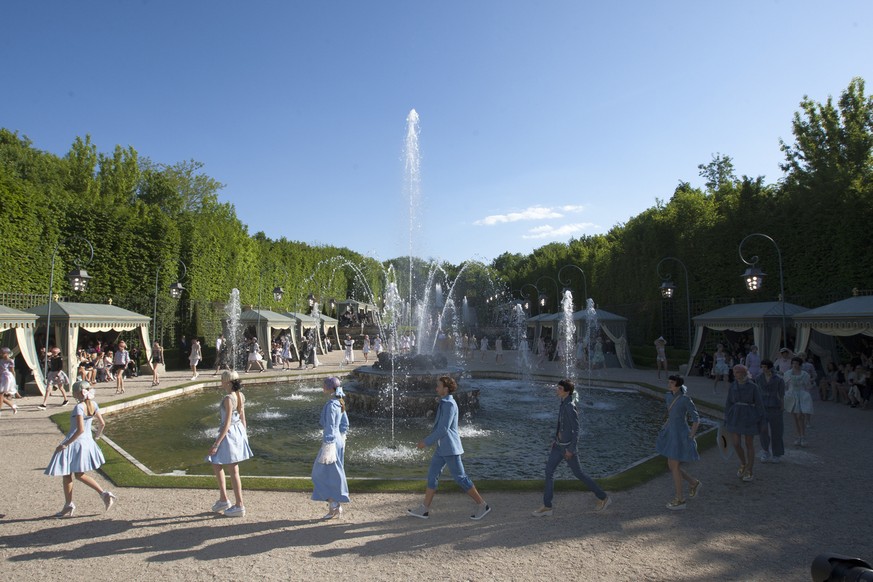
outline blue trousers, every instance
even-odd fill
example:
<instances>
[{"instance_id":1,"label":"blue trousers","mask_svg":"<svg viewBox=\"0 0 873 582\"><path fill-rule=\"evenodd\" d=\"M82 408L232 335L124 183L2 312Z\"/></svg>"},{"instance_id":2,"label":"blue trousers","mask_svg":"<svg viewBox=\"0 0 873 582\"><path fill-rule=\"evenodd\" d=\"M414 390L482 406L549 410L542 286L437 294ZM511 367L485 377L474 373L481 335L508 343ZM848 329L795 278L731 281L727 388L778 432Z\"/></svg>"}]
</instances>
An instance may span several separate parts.
<instances>
[{"instance_id":1,"label":"blue trousers","mask_svg":"<svg viewBox=\"0 0 873 582\"><path fill-rule=\"evenodd\" d=\"M543 500L543 505L550 508L552 504L554 489L554 473L561 462L566 460L564 457L564 450L561 446L553 445L550 450L549 456L545 468L545 486ZM574 454L571 459L566 461L575 476L587 486L595 494L598 499L604 499L608 496L593 480L582 471L578 458L578 454Z\"/></svg>"},{"instance_id":2,"label":"blue trousers","mask_svg":"<svg viewBox=\"0 0 873 582\"><path fill-rule=\"evenodd\" d=\"M772 442L772 453L774 457L780 457L784 455L784 444L783 440L784 426L783 411L779 408L766 408L766 417L761 421L760 440L762 449L766 451L769 450Z\"/></svg>"},{"instance_id":3,"label":"blue trousers","mask_svg":"<svg viewBox=\"0 0 873 582\"><path fill-rule=\"evenodd\" d=\"M436 490L438 486L439 476L444 466L448 466L450 472L457 484L466 492L473 488L474 484L466 474L463 465L460 455L443 456L435 453L432 458L427 477L427 488Z\"/></svg>"}]
</instances>

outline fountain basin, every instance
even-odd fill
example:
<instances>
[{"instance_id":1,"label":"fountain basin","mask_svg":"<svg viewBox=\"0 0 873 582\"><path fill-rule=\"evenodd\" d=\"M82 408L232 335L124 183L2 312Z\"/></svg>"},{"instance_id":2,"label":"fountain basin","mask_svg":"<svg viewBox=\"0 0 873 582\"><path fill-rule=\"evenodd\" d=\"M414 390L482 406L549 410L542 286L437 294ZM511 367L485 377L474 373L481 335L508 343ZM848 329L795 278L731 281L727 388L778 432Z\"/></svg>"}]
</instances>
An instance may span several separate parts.
<instances>
[{"instance_id":1,"label":"fountain basin","mask_svg":"<svg viewBox=\"0 0 873 582\"><path fill-rule=\"evenodd\" d=\"M457 382L459 387L454 396L461 415L474 412L479 408L480 389L461 382L462 369L448 367L445 356L431 356L425 355L403 356L381 353L373 366L363 366L354 370L343 384L348 411L374 416L391 416L392 406L392 385L394 415L401 418L430 417L435 413L440 401L434 389L440 377L449 376Z\"/></svg>"},{"instance_id":2,"label":"fountain basin","mask_svg":"<svg viewBox=\"0 0 873 582\"><path fill-rule=\"evenodd\" d=\"M465 451L464 466L474 479L542 479L548 447L553 437L558 404L552 383L466 378L462 380L481 389L481 405L478 413L461 415L459 429ZM212 467L202 458L218 433L219 405L223 392L215 388L135 407L113 414L107 425L108 437L150 469L160 474L212 475ZM240 465L245 476L308 476L322 441L318 419L325 400L319 379L245 387L249 438L255 457ZM580 394L582 432L579 443L580 463L589 475L603 478L654 454L654 443L663 420L664 402L631 390L595 388ZM346 445L346 471L349 478L423 479L433 449L418 450L415 444L432 431L433 420L420 417L397 419L396 441L392 443L389 419L350 412L351 426ZM574 478L564 463L555 476L559 479Z\"/></svg>"}]
</instances>

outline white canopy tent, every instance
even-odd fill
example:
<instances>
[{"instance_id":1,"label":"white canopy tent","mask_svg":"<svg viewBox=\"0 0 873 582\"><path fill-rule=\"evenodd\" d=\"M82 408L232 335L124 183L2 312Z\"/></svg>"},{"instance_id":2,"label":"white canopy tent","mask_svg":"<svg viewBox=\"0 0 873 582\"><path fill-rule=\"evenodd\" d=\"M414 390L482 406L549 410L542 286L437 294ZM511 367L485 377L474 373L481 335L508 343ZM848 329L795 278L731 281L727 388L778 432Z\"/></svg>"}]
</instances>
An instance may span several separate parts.
<instances>
[{"instance_id":1,"label":"white canopy tent","mask_svg":"<svg viewBox=\"0 0 873 582\"><path fill-rule=\"evenodd\" d=\"M297 323L298 327L297 333L302 337L308 331L314 328L317 338L316 345L321 354L325 354L325 349L321 337L319 320L309 315L298 312L289 312L284 315L294 319Z\"/></svg>"},{"instance_id":2,"label":"white canopy tent","mask_svg":"<svg viewBox=\"0 0 873 582\"><path fill-rule=\"evenodd\" d=\"M826 366L828 361L832 361L835 355L832 343L827 341L827 336L846 337L856 335L873 336L873 295L852 297L800 313L793 318L797 333L796 348L797 352L809 350L822 359L822 364Z\"/></svg>"},{"instance_id":3,"label":"white canopy tent","mask_svg":"<svg viewBox=\"0 0 873 582\"><path fill-rule=\"evenodd\" d=\"M77 350L80 330L91 332L123 332L138 331L146 361L151 361L151 343L149 336L150 317L133 312L113 305L103 304L59 302L51 302L51 324L56 346L60 348L67 374L72 381L76 380L77 360ZM49 303L26 310L38 316L38 326L46 326Z\"/></svg>"},{"instance_id":4,"label":"white canopy tent","mask_svg":"<svg viewBox=\"0 0 873 582\"><path fill-rule=\"evenodd\" d=\"M633 362L627 338L627 318L602 309L595 309L597 326L614 344L618 361L622 368L633 368ZM551 328L551 337L557 337L560 323L564 317L564 313L560 312L553 314L543 314L528 319L528 326L535 325L535 338L541 337L543 328ZM589 322L589 314L587 310L580 310L572 313L575 328L575 341L580 342Z\"/></svg>"},{"instance_id":5,"label":"white canopy tent","mask_svg":"<svg viewBox=\"0 0 873 582\"><path fill-rule=\"evenodd\" d=\"M780 346L783 312L783 301L747 303L729 305L694 317L695 329L694 343L689 358L689 370L704 341L706 330L744 332L752 329L754 342L759 348L759 352L763 358L773 358ZM807 308L792 303L784 302L784 309L786 332L793 326L793 319L797 314L807 311Z\"/></svg>"},{"instance_id":6,"label":"white canopy tent","mask_svg":"<svg viewBox=\"0 0 873 582\"><path fill-rule=\"evenodd\" d=\"M339 321L336 319L325 315L321 315L320 317L325 335L329 335L332 329L336 342L337 349L341 349L343 347L341 343L338 331L338 327Z\"/></svg>"},{"instance_id":7,"label":"white canopy tent","mask_svg":"<svg viewBox=\"0 0 873 582\"><path fill-rule=\"evenodd\" d=\"M283 331L289 331L292 344L296 353L298 353L296 334L297 321L290 317L264 309L250 309L243 312L240 316L240 322L246 326L255 326L257 339L260 346L266 354L265 360L269 368L273 365L269 352L271 348L275 330L277 337Z\"/></svg>"},{"instance_id":8,"label":"white canopy tent","mask_svg":"<svg viewBox=\"0 0 873 582\"><path fill-rule=\"evenodd\" d=\"M0 345L8 347L12 350L13 358L20 352L28 367L33 371L34 380L40 393L44 395L45 387L45 381L38 357L38 351L36 347L34 333L37 326L38 317L34 314L0 305ZM19 391L23 393L24 386L18 386Z\"/></svg>"}]
</instances>

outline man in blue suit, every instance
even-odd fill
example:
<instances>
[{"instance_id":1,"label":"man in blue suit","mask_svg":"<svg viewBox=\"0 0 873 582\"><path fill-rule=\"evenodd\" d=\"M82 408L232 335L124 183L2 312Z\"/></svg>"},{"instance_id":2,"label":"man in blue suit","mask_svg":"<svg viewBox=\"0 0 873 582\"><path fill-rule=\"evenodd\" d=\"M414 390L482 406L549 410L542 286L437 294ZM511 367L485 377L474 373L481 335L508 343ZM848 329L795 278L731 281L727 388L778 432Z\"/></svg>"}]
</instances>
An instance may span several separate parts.
<instances>
[{"instance_id":1,"label":"man in blue suit","mask_svg":"<svg viewBox=\"0 0 873 582\"><path fill-rule=\"evenodd\" d=\"M579 423L578 414L572 396L575 386L570 380L564 379L557 383L556 392L561 401L559 410L557 426L554 439L551 446L545 470L545 487L542 507L531 514L538 517L551 516L553 512L552 506L554 483L554 473L561 461L566 461L575 476L581 481L593 492L599 500L595 507L595 511L601 511L611 504L611 498L588 476L582 470L578 459L577 444L579 429Z\"/></svg>"},{"instance_id":2,"label":"man in blue suit","mask_svg":"<svg viewBox=\"0 0 873 582\"><path fill-rule=\"evenodd\" d=\"M446 464L455 481L473 500L477 505L470 519L479 520L492 511L465 472L461 458L463 450L458 431L458 407L452 395L457 389L456 381L448 376L443 376L438 379L436 391L441 399L436 413L433 432L416 445L420 449L436 444L436 448L434 452L428 473L424 503L414 509L407 510L407 515L428 520L431 503L437 490L439 475Z\"/></svg>"}]
</instances>

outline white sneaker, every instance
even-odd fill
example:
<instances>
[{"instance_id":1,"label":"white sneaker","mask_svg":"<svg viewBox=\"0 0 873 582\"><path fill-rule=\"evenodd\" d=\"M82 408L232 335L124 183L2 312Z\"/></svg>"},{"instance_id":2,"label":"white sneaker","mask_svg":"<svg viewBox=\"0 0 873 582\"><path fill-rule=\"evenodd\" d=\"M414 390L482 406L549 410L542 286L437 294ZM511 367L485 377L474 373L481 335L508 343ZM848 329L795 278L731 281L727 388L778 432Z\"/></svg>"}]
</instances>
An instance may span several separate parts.
<instances>
[{"instance_id":1,"label":"white sneaker","mask_svg":"<svg viewBox=\"0 0 873 582\"><path fill-rule=\"evenodd\" d=\"M554 510L550 507L542 506L540 508L532 512L531 515L538 517L552 516Z\"/></svg>"},{"instance_id":2,"label":"white sneaker","mask_svg":"<svg viewBox=\"0 0 873 582\"><path fill-rule=\"evenodd\" d=\"M764 450L763 452L762 450L759 456L759 460L762 462L768 462L770 458L770 454L769 451Z\"/></svg>"},{"instance_id":3,"label":"white sneaker","mask_svg":"<svg viewBox=\"0 0 873 582\"><path fill-rule=\"evenodd\" d=\"M408 515L422 519L429 519L429 509L423 503L416 508L407 510Z\"/></svg>"},{"instance_id":4,"label":"white sneaker","mask_svg":"<svg viewBox=\"0 0 873 582\"><path fill-rule=\"evenodd\" d=\"M246 513L245 508L240 506L233 506L224 511L224 515L228 517L244 517Z\"/></svg>"},{"instance_id":5,"label":"white sneaker","mask_svg":"<svg viewBox=\"0 0 873 582\"><path fill-rule=\"evenodd\" d=\"M218 500L211 508L212 512L219 513L223 512L231 507L232 505L229 500L221 501L223 500Z\"/></svg>"},{"instance_id":6,"label":"white sneaker","mask_svg":"<svg viewBox=\"0 0 873 582\"><path fill-rule=\"evenodd\" d=\"M473 520L480 520L491 511L490 507L487 503L483 503L476 506L476 511L469 517Z\"/></svg>"},{"instance_id":7,"label":"white sneaker","mask_svg":"<svg viewBox=\"0 0 873 582\"><path fill-rule=\"evenodd\" d=\"M606 509L612 502L611 496L608 496L603 499L598 501L595 506L595 511L602 511Z\"/></svg>"}]
</instances>

